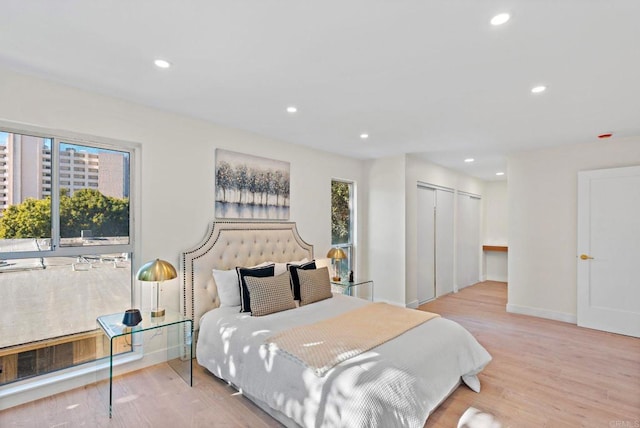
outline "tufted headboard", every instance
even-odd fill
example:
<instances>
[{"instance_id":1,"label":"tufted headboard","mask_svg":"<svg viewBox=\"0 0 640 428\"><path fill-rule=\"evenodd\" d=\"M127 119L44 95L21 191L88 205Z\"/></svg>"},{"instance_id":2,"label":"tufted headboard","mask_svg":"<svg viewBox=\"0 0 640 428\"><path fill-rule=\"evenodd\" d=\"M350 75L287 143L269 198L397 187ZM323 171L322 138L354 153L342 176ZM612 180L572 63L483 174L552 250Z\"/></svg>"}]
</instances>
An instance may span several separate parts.
<instances>
[{"instance_id":1,"label":"tufted headboard","mask_svg":"<svg viewBox=\"0 0 640 428\"><path fill-rule=\"evenodd\" d=\"M180 258L182 314L193 319L195 332L199 329L199 320L204 313L219 306L219 301L212 273L213 269L226 270L241 266L253 266L266 261L285 262L306 258L313 259L313 246L305 242L299 235L294 222L211 222L203 241L194 248L182 253Z\"/></svg>"}]
</instances>

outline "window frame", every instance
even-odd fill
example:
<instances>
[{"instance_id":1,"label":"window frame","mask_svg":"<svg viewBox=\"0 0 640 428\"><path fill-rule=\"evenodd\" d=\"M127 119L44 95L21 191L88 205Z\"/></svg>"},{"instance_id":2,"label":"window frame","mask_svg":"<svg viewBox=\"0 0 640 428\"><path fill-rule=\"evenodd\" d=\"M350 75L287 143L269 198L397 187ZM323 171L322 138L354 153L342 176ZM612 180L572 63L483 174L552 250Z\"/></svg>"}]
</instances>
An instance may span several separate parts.
<instances>
[{"instance_id":1,"label":"window frame","mask_svg":"<svg viewBox=\"0 0 640 428\"><path fill-rule=\"evenodd\" d=\"M136 239L136 232L139 227L138 220L139 216L140 175L140 144L125 141L51 130L30 125L12 123L0 120L0 131L10 133L25 135L47 139L51 139L51 184L50 188L51 204L51 248L43 251L0 252L0 258L5 260L47 257L69 257L85 255L96 255L108 253L130 253L133 263L135 255L140 249ZM59 215L60 191L60 175L62 168L59 150L59 144L67 144L82 145L100 149L121 151L129 153L129 244L120 244L81 246L60 246L60 219ZM132 291L131 296L132 304L134 299L133 286L134 282L132 272Z\"/></svg>"}]
</instances>

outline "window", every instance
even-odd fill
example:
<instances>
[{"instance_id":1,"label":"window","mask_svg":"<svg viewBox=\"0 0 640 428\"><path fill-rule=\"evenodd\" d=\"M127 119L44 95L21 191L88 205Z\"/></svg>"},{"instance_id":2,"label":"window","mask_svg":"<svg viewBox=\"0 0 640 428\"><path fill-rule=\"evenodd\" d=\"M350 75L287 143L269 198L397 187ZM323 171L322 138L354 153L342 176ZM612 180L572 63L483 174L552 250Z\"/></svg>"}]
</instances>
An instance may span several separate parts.
<instances>
[{"instance_id":1,"label":"window","mask_svg":"<svg viewBox=\"0 0 640 428\"><path fill-rule=\"evenodd\" d=\"M0 385L24 379L93 360L102 357L102 334L96 330L95 320L98 315L119 312L132 305L132 275L130 262L133 251L133 222L131 214L130 188L134 148L125 148L112 144L76 142L51 136L4 131L0 128L0 151L7 150L7 197L0 201L0 310L4 321L0 325ZM75 182L72 189L68 180L62 180L61 164L69 161L69 153L92 154L97 161L98 183ZM50 168L44 169L45 161Z\"/></svg>"},{"instance_id":2,"label":"window","mask_svg":"<svg viewBox=\"0 0 640 428\"><path fill-rule=\"evenodd\" d=\"M341 262L342 270L342 278L346 277L346 271L351 271L355 270L354 250L354 214L353 205L354 191L353 193L354 184L350 182L336 180L332 180L331 185L331 226L332 237L331 242L333 247L342 248L347 256L347 260Z\"/></svg>"}]
</instances>

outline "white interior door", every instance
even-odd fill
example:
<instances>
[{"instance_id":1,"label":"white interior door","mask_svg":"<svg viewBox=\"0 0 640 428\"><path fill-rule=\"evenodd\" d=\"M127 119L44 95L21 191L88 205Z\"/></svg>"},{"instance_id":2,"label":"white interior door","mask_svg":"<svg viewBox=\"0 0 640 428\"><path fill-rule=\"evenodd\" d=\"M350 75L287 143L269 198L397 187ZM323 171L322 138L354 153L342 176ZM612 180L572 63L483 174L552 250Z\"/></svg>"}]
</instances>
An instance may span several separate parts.
<instances>
[{"instance_id":1,"label":"white interior door","mask_svg":"<svg viewBox=\"0 0 640 428\"><path fill-rule=\"evenodd\" d=\"M454 202L454 193L448 190L436 189L436 231L435 260L436 267L435 272L435 280L436 298L454 291L454 218L453 214Z\"/></svg>"},{"instance_id":2,"label":"white interior door","mask_svg":"<svg viewBox=\"0 0 640 428\"><path fill-rule=\"evenodd\" d=\"M457 200L457 234L456 281L459 289L477 283L480 279L480 197L463 193L458 193Z\"/></svg>"},{"instance_id":3,"label":"white interior door","mask_svg":"<svg viewBox=\"0 0 640 428\"><path fill-rule=\"evenodd\" d=\"M417 229L418 251L417 255L418 259L417 297L420 304L435 298L435 195L435 190L431 188L418 187L418 222Z\"/></svg>"},{"instance_id":4,"label":"white interior door","mask_svg":"<svg viewBox=\"0 0 640 428\"><path fill-rule=\"evenodd\" d=\"M640 271L638 267L640 260L640 166L634 167L578 172L578 218L577 321L580 326L638 337L640 337Z\"/></svg>"}]
</instances>

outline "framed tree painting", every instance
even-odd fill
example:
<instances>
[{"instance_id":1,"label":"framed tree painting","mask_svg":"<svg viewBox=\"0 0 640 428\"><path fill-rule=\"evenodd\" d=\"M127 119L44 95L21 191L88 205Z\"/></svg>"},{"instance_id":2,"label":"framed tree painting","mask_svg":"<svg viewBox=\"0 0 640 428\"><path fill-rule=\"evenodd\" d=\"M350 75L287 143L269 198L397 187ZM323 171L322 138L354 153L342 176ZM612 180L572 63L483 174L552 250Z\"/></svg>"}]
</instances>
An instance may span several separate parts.
<instances>
[{"instance_id":1,"label":"framed tree painting","mask_svg":"<svg viewBox=\"0 0 640 428\"><path fill-rule=\"evenodd\" d=\"M225 219L288 220L290 204L290 163L220 149L216 149L215 176L215 216L219 219Z\"/></svg>"}]
</instances>

